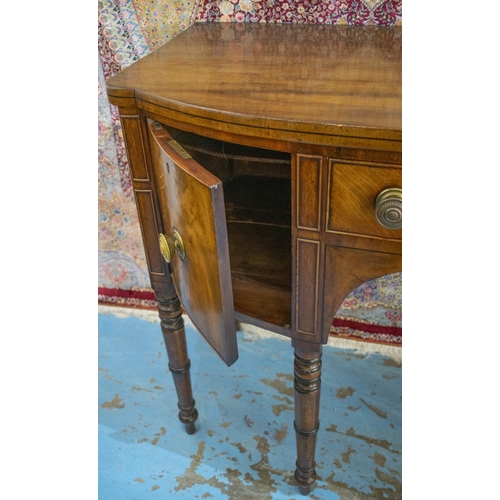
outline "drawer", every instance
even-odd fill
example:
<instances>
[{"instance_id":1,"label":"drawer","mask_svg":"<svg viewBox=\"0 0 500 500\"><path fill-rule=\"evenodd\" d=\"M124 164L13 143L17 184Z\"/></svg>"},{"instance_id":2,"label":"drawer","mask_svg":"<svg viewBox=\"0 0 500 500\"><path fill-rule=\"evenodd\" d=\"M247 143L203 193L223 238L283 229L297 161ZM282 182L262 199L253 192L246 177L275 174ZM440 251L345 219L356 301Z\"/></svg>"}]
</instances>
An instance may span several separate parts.
<instances>
[{"instance_id":1,"label":"drawer","mask_svg":"<svg viewBox=\"0 0 500 500\"><path fill-rule=\"evenodd\" d=\"M326 232L336 232L336 231L397 239L402 239L402 228L387 228L377 221L376 212L376 197L387 188L402 188L402 168L371 166L341 163L330 158L329 163L329 175ZM383 210L389 210L389 217L397 217L400 209L398 201L390 200L379 204L379 217Z\"/></svg>"}]
</instances>

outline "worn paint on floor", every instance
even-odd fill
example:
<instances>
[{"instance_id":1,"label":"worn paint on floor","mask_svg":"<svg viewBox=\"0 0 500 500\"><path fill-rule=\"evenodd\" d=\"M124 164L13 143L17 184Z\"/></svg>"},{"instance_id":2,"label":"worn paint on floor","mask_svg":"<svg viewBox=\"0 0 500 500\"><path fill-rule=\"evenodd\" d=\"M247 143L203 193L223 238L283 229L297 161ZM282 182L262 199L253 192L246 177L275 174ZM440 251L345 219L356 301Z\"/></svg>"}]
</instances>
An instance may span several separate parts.
<instances>
[{"instance_id":1,"label":"worn paint on floor","mask_svg":"<svg viewBox=\"0 0 500 500\"><path fill-rule=\"evenodd\" d=\"M239 360L229 368L223 364L192 326L186 326L194 396L199 414L196 434L188 436L178 420L177 401L158 324L134 317L120 318L110 314L99 314L99 499L206 499L301 499L293 478L296 456L293 422L293 351L289 341L273 338L253 340L238 332ZM401 499L401 366L391 359L378 354L362 355L350 351L324 346L320 422L316 456L318 479L316 487L308 496L312 499Z\"/></svg>"}]
</instances>

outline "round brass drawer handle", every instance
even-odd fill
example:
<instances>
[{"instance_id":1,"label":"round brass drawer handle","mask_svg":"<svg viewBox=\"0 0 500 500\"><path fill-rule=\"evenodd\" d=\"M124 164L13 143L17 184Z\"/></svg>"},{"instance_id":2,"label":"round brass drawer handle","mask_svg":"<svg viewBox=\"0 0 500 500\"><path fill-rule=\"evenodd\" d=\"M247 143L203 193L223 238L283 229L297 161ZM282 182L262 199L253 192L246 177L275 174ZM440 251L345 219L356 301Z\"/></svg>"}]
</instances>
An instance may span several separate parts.
<instances>
[{"instance_id":1,"label":"round brass drawer handle","mask_svg":"<svg viewBox=\"0 0 500 500\"><path fill-rule=\"evenodd\" d=\"M378 194L375 201L375 215L378 222L380 224L384 227L390 229L398 229L402 227L402 190L398 188L387 188Z\"/></svg>"}]
</instances>

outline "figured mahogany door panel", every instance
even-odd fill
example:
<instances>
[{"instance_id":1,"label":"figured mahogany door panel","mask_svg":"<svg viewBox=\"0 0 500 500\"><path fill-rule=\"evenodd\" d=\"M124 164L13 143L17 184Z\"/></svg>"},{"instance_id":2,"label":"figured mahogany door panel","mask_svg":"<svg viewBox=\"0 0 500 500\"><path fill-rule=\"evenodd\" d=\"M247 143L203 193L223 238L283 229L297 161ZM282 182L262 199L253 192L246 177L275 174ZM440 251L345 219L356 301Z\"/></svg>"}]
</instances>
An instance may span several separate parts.
<instances>
[{"instance_id":1,"label":"figured mahogany door panel","mask_svg":"<svg viewBox=\"0 0 500 500\"><path fill-rule=\"evenodd\" d=\"M187 313L197 328L228 366L235 362L238 357L226 222L222 184L220 180L202 167L186 153L159 123L148 120L148 130L152 162L155 174L165 237L177 242L170 248L172 276L180 299Z\"/></svg>"},{"instance_id":2,"label":"figured mahogany door panel","mask_svg":"<svg viewBox=\"0 0 500 500\"><path fill-rule=\"evenodd\" d=\"M360 285L373 279L402 270L402 256L398 254L331 246L325 246L324 271L323 319L322 330L323 343L327 342L331 324L338 309L347 295Z\"/></svg>"},{"instance_id":3,"label":"figured mahogany door panel","mask_svg":"<svg viewBox=\"0 0 500 500\"><path fill-rule=\"evenodd\" d=\"M330 159L329 167L328 205L326 231L337 231L397 239L402 239L402 229L389 229L381 225L377 220L375 214L375 201L378 194L387 188L402 188L402 172L401 168L359 165L340 163Z\"/></svg>"}]
</instances>

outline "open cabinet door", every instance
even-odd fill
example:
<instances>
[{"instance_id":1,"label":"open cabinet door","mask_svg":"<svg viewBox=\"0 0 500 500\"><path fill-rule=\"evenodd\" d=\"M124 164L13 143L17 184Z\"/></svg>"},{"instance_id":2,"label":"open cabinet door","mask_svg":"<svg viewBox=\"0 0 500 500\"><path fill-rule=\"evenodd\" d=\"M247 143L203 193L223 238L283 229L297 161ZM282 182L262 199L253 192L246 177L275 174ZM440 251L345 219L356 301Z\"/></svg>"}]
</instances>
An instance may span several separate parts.
<instances>
[{"instance_id":1,"label":"open cabinet door","mask_svg":"<svg viewBox=\"0 0 500 500\"><path fill-rule=\"evenodd\" d=\"M195 325L212 347L228 366L234 363L238 357L232 288L223 190L221 181L201 166L175 141L161 124L148 119L148 131L152 161L155 173L163 225L165 234L159 236L159 244L165 259L170 262L175 287L184 309Z\"/></svg>"}]
</instances>

